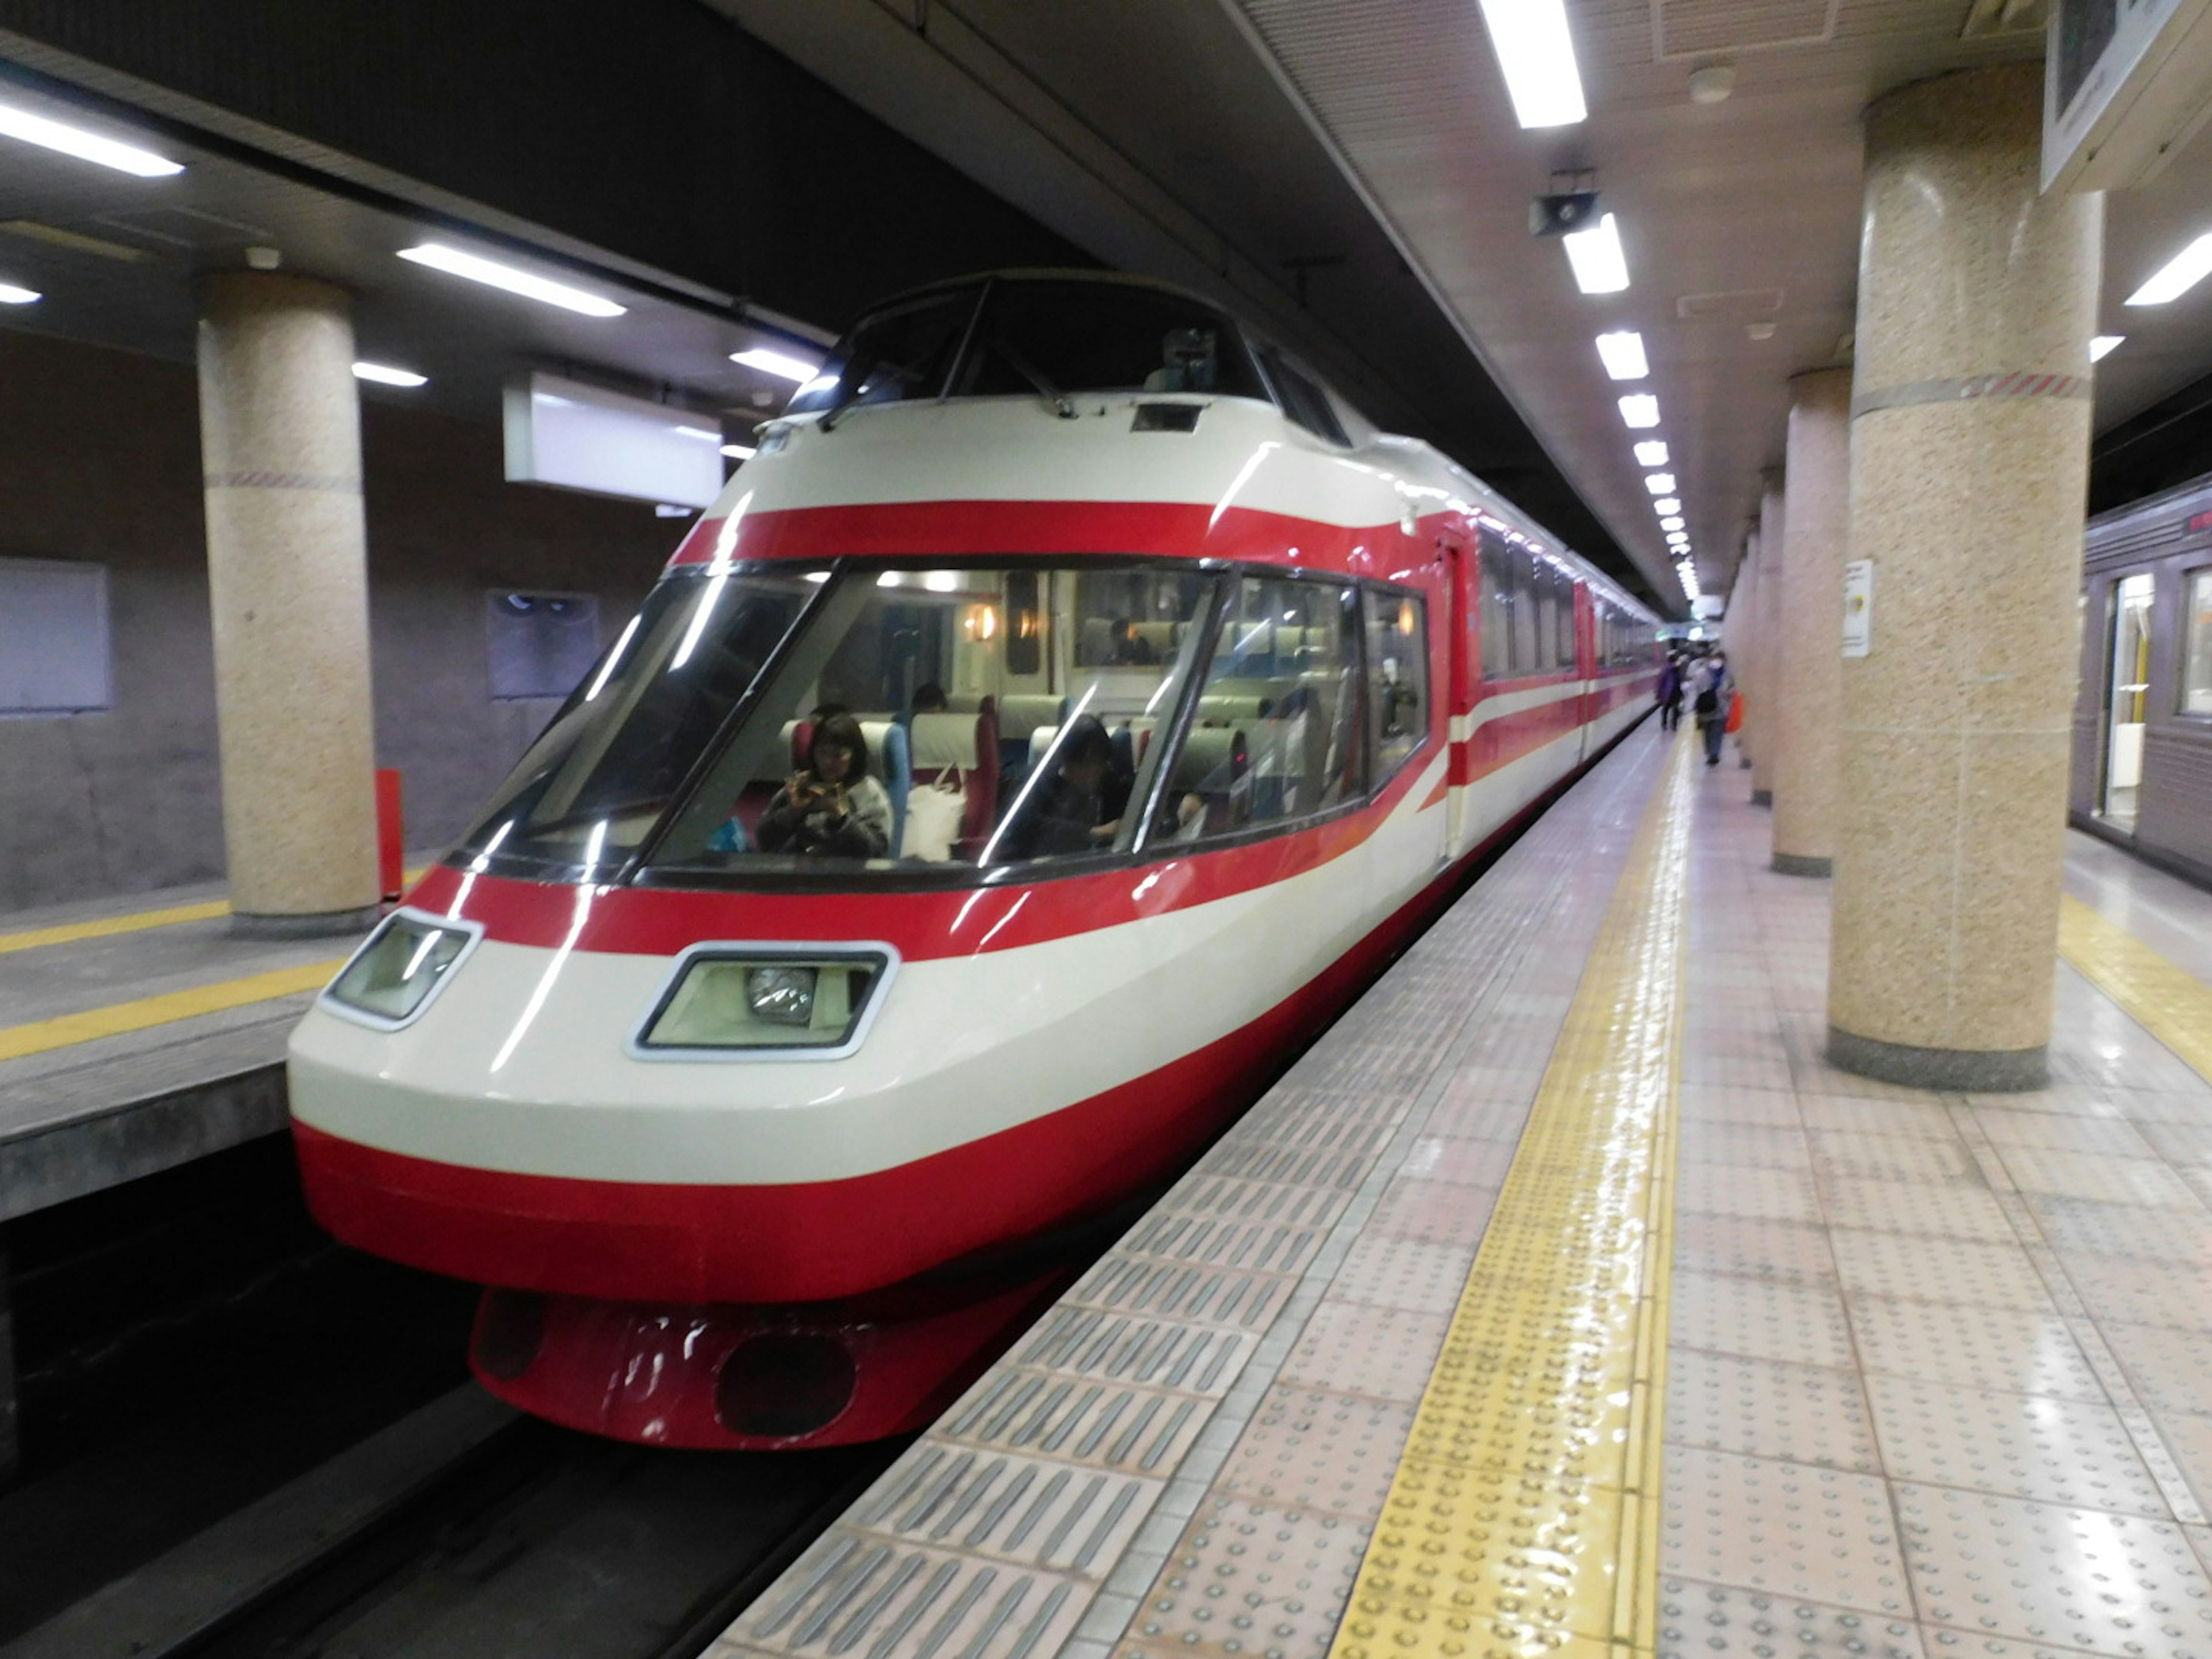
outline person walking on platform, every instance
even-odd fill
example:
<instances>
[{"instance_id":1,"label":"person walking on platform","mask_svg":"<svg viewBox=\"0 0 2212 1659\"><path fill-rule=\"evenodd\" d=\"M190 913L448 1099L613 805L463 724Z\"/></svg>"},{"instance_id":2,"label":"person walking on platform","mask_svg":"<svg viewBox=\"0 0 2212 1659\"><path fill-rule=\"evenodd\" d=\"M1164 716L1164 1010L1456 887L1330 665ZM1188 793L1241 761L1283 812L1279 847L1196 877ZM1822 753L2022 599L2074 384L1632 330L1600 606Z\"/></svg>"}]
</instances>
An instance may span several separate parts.
<instances>
[{"instance_id":1,"label":"person walking on platform","mask_svg":"<svg viewBox=\"0 0 2212 1659\"><path fill-rule=\"evenodd\" d=\"M1659 704L1662 730L1678 731L1684 699L1684 668L1681 655L1670 652L1660 672L1655 692L1655 700Z\"/></svg>"},{"instance_id":2,"label":"person walking on platform","mask_svg":"<svg viewBox=\"0 0 2212 1659\"><path fill-rule=\"evenodd\" d=\"M1716 650L1698 666L1692 678L1692 712L1705 749L1705 764L1717 767L1722 753L1729 702L1735 686L1723 653Z\"/></svg>"}]
</instances>

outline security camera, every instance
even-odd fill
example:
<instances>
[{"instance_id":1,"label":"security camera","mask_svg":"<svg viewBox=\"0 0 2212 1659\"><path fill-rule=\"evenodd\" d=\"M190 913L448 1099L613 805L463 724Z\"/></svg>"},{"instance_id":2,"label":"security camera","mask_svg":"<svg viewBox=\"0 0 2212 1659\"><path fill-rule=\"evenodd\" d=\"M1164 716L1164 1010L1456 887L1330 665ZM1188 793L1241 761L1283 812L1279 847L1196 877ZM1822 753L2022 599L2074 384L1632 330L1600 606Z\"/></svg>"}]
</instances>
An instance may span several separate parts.
<instances>
[{"instance_id":1,"label":"security camera","mask_svg":"<svg viewBox=\"0 0 2212 1659\"><path fill-rule=\"evenodd\" d=\"M1532 199L1528 214L1530 235L1536 237L1562 236L1582 230L1598 221L1600 194L1593 189L1540 195Z\"/></svg>"}]
</instances>

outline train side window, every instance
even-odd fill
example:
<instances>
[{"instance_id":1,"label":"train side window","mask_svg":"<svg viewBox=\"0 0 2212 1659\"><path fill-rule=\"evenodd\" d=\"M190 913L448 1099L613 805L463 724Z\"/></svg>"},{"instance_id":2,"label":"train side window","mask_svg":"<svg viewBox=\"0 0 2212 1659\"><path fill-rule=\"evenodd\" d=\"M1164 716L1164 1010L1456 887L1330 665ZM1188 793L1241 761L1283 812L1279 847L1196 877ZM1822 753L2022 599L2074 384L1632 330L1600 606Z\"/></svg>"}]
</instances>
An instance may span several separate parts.
<instances>
[{"instance_id":1,"label":"train side window","mask_svg":"<svg viewBox=\"0 0 2212 1659\"><path fill-rule=\"evenodd\" d=\"M1555 659L1559 669L1571 671L1577 666L1575 618L1576 582L1572 575L1564 570L1554 573L1559 592Z\"/></svg>"},{"instance_id":2,"label":"train side window","mask_svg":"<svg viewBox=\"0 0 2212 1659\"><path fill-rule=\"evenodd\" d=\"M1193 842L1310 816L1358 797L1365 787L1355 590L1336 583L1249 575L1241 577L1163 790L1151 843Z\"/></svg>"},{"instance_id":3,"label":"train side window","mask_svg":"<svg viewBox=\"0 0 2212 1659\"><path fill-rule=\"evenodd\" d=\"M2185 598L2184 654L2181 714L2212 716L2212 568L2195 570L2188 574Z\"/></svg>"},{"instance_id":4,"label":"train side window","mask_svg":"<svg viewBox=\"0 0 2212 1659\"><path fill-rule=\"evenodd\" d=\"M1375 781L1378 786L1423 744L1430 726L1427 640L1425 603L1419 596L1397 590L1369 589L1364 596L1366 626L1366 672L1371 747L1375 758Z\"/></svg>"},{"instance_id":5,"label":"train side window","mask_svg":"<svg viewBox=\"0 0 2212 1659\"><path fill-rule=\"evenodd\" d=\"M1510 637L1512 597L1508 551L1502 544L1486 538L1481 548L1481 597L1480 628L1483 678L1492 682L1511 678Z\"/></svg>"},{"instance_id":6,"label":"train side window","mask_svg":"<svg viewBox=\"0 0 2212 1659\"><path fill-rule=\"evenodd\" d=\"M1512 559L1515 593L1513 607L1511 659L1514 675L1523 676L1538 672L1542 666L1539 647L1540 635L1538 592L1539 571L1533 556L1516 549Z\"/></svg>"}]
</instances>

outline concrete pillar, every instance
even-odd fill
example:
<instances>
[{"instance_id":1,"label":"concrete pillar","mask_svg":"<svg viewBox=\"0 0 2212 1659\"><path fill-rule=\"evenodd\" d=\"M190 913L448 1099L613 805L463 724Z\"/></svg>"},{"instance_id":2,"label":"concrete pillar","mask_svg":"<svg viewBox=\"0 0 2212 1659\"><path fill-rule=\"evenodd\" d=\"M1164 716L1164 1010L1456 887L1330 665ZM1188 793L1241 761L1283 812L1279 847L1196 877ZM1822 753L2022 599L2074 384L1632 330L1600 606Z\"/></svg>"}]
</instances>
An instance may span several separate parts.
<instances>
[{"instance_id":1,"label":"concrete pillar","mask_svg":"<svg viewBox=\"0 0 2212 1659\"><path fill-rule=\"evenodd\" d=\"M1781 474L1771 471L1765 475L1760 514L1761 578L1758 595L1756 678L1753 690L1746 696L1746 728L1754 731L1754 744L1748 757L1753 774L1751 799L1753 805L1770 806L1772 801L1772 781L1781 737L1777 714L1776 684L1784 668L1780 634L1781 598L1789 557Z\"/></svg>"},{"instance_id":2,"label":"concrete pillar","mask_svg":"<svg viewBox=\"0 0 2212 1659\"><path fill-rule=\"evenodd\" d=\"M1839 813L1829 999L1830 1059L1842 1068L1923 1088L2001 1090L2039 1087L2046 1080L2075 659L2076 598L2091 412L2087 345L2097 318L2102 198L2038 192L2043 67L2027 63L1949 76L1889 94L1869 108L1850 466L1849 552L1875 567L1869 654L1843 662Z\"/></svg>"},{"instance_id":3,"label":"concrete pillar","mask_svg":"<svg viewBox=\"0 0 2212 1659\"><path fill-rule=\"evenodd\" d=\"M1759 639L1759 595L1762 570L1759 533L1756 528L1748 532L1723 619L1723 644L1732 672L1746 699L1747 723L1735 742L1741 765L1748 768L1759 733L1749 718L1753 705L1753 689L1756 680Z\"/></svg>"},{"instance_id":4,"label":"concrete pillar","mask_svg":"<svg viewBox=\"0 0 2212 1659\"><path fill-rule=\"evenodd\" d=\"M198 357L205 505L227 855L235 926L243 933L301 933L354 930L373 921L377 905L371 693L359 417L349 295L325 283L259 271L212 276L204 289Z\"/></svg>"},{"instance_id":5,"label":"concrete pillar","mask_svg":"<svg viewBox=\"0 0 2212 1659\"><path fill-rule=\"evenodd\" d=\"M1785 514L1788 553L1782 577L1775 672L1769 677L1774 721L1772 866L1782 873L1820 877L1831 875L1834 852L1837 762L1841 669L1839 647L1849 482L1849 415L1851 370L1836 368L1794 376L1787 444Z\"/></svg>"}]
</instances>

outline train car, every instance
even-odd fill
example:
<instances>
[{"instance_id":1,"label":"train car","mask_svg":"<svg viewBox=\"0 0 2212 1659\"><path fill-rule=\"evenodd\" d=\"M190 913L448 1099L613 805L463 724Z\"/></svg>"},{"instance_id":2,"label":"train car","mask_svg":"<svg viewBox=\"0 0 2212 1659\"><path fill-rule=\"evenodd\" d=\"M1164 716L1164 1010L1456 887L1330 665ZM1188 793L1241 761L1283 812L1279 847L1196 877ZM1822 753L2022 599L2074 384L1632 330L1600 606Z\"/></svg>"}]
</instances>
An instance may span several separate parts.
<instances>
[{"instance_id":1,"label":"train car","mask_svg":"<svg viewBox=\"0 0 2212 1659\"><path fill-rule=\"evenodd\" d=\"M1500 497L1423 444L1378 433L1285 351L1202 300L1141 281L1005 272L908 295L862 320L678 548L662 580L456 847L341 972L292 1038L291 1098L308 1202L330 1231L361 1249L486 1285L471 1360L487 1388L532 1413L622 1438L702 1447L805 1446L877 1437L927 1420L1066 1279L1073 1252L1183 1166L1432 915L1481 850L1647 711L1656 666L1652 617Z\"/></svg>"},{"instance_id":2,"label":"train car","mask_svg":"<svg viewBox=\"0 0 2212 1659\"><path fill-rule=\"evenodd\" d=\"M2075 719L2069 808L2073 823L2201 883L2212 884L2212 474L2091 520L2087 527L2082 600L2081 663Z\"/></svg>"}]
</instances>

